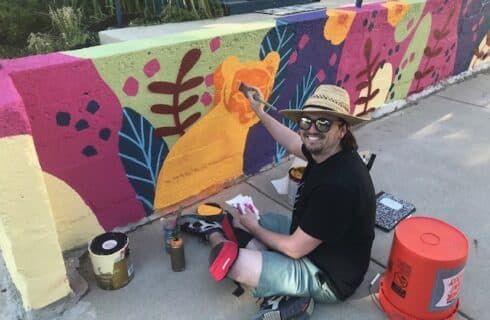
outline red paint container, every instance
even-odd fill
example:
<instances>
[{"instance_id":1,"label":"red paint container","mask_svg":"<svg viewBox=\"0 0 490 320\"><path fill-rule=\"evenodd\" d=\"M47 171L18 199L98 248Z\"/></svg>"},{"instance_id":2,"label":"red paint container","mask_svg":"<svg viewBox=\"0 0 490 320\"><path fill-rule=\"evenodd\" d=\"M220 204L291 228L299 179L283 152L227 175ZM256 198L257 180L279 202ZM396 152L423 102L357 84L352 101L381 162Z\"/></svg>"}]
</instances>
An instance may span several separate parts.
<instances>
[{"instance_id":1,"label":"red paint container","mask_svg":"<svg viewBox=\"0 0 490 320\"><path fill-rule=\"evenodd\" d=\"M401 222L396 229L391 249L388 267L380 283L379 298L380 303L389 319L410 320L436 320L455 319L455 315L459 305L459 294L462 282L464 268L468 253L468 240L462 232L441 220L427 217L412 217Z\"/></svg>"}]
</instances>

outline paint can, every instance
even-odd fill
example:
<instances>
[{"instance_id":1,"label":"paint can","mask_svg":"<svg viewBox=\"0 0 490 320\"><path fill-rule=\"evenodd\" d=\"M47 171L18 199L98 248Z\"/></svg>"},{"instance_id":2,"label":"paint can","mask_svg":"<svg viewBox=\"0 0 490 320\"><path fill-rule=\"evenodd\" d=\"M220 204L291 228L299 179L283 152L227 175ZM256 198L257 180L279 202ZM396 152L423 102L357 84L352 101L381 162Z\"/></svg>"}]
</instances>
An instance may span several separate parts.
<instances>
[{"instance_id":1,"label":"paint can","mask_svg":"<svg viewBox=\"0 0 490 320\"><path fill-rule=\"evenodd\" d=\"M130 258L129 239L124 233L116 232L110 232L99 235L91 240L88 246L89 254L96 280L99 287L105 290L114 290L125 286L130 282L134 274L134 268Z\"/></svg>"},{"instance_id":2,"label":"paint can","mask_svg":"<svg viewBox=\"0 0 490 320\"><path fill-rule=\"evenodd\" d=\"M469 250L468 241L464 234L456 228L443 221L428 217L412 217L401 222L395 230L388 266L380 284L379 301L389 319L412 320L420 319L429 320L438 320L455 319L459 303L459 293L462 285L463 273Z\"/></svg>"},{"instance_id":3,"label":"paint can","mask_svg":"<svg viewBox=\"0 0 490 320\"><path fill-rule=\"evenodd\" d=\"M178 221L180 217L182 212L182 208L180 206L179 209L173 213L169 214L166 216L161 218L160 220L162 221L163 225L163 233L164 237L165 249L167 253L170 253L171 246L170 245L171 240L175 238L179 235L179 232Z\"/></svg>"},{"instance_id":4,"label":"paint can","mask_svg":"<svg viewBox=\"0 0 490 320\"><path fill-rule=\"evenodd\" d=\"M170 241L170 247L171 267L174 272L177 272L184 271L185 267L185 260L184 243L182 238L175 238Z\"/></svg>"},{"instance_id":5,"label":"paint can","mask_svg":"<svg viewBox=\"0 0 490 320\"><path fill-rule=\"evenodd\" d=\"M290 168L288 174L289 174L288 189L288 203L290 206L294 206L295 201L298 188L300 182L301 182L304 172L305 168L304 166L300 166L298 167L294 167Z\"/></svg>"}]
</instances>

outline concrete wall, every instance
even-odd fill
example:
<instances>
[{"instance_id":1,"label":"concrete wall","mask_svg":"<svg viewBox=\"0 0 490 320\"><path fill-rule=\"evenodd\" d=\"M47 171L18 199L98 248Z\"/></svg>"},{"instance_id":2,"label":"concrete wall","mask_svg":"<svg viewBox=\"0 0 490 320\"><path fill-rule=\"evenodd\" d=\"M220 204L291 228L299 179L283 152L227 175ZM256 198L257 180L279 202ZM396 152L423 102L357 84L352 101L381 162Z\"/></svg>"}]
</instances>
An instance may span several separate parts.
<instances>
[{"instance_id":1,"label":"concrete wall","mask_svg":"<svg viewBox=\"0 0 490 320\"><path fill-rule=\"evenodd\" d=\"M244 96L237 90L240 81L260 87L269 102L281 108L300 107L308 95L321 83L334 83L345 88L351 96L351 114L364 114L424 89L444 79L490 61L490 4L483 0L384 1L357 8L333 9L264 20L253 23L185 32L162 37L0 62L0 140L2 156L0 188L0 246L9 269L27 308L38 308L68 293L60 252L84 244L96 234L145 219L157 209L163 209L218 190L226 183L247 174L253 174L264 166L285 157L285 151L272 140L248 106ZM49 288L50 295L38 296L36 286ZM51 264L31 263L49 254ZM32 273L25 274L26 266L32 267ZM285 121L286 125L295 128L295 124Z\"/></svg>"}]
</instances>

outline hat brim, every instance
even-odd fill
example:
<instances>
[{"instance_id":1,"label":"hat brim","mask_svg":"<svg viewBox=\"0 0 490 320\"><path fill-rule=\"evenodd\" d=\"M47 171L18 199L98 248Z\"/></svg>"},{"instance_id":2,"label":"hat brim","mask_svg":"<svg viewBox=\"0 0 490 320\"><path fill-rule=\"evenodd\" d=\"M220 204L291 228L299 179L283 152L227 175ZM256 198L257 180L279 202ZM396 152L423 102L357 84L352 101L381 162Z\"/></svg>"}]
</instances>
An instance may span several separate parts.
<instances>
[{"instance_id":1,"label":"hat brim","mask_svg":"<svg viewBox=\"0 0 490 320\"><path fill-rule=\"evenodd\" d=\"M302 116L306 114L315 115L324 115L336 117L340 118L344 120L351 125L355 125L371 120L366 117L360 117L346 114L328 110L313 110L291 109L279 110L279 113L284 117L290 120L297 122Z\"/></svg>"}]
</instances>

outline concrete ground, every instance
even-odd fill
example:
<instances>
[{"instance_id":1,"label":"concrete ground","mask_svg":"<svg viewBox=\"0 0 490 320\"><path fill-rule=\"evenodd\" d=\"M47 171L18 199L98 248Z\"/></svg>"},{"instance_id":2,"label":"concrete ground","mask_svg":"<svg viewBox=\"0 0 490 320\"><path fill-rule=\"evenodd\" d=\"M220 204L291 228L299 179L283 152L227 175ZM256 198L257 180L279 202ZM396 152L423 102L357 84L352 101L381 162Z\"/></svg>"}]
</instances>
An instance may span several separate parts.
<instances>
[{"instance_id":1,"label":"concrete ground","mask_svg":"<svg viewBox=\"0 0 490 320\"><path fill-rule=\"evenodd\" d=\"M440 218L463 231L471 243L463 282L457 319L485 319L487 313L490 266L490 222L488 204L488 182L490 178L490 74L488 70L473 77L448 87L401 110L371 122L354 131L362 150L370 150L378 155L371 172L376 190L389 192L413 203L417 209L414 215ZM79 304L80 312L70 311L78 317L63 317L64 320L82 318L110 320L115 319L174 319L178 320L197 319L250 319L259 306L248 290L239 298L232 295L235 286L229 279L216 284L207 272L209 246L190 235L184 235L186 263L185 272L171 272L169 255L164 250L162 223L158 221L141 227L129 234L136 277L125 287L114 291L104 291L97 287L88 257L84 256L81 262L81 273L89 283L89 291ZM338 305L316 305L312 319L385 319L384 315L368 292L369 284L376 274L384 271L388 259L394 232L377 230L370 267L363 283L352 298ZM205 200L219 203L226 207L225 201L239 194L250 195L261 212L273 211L289 214L290 208L287 203L287 196L277 194L270 181L285 176L291 163L291 160L251 177ZM184 214L192 212L195 206L184 209ZM372 290L377 291L377 283Z\"/></svg>"}]
</instances>

